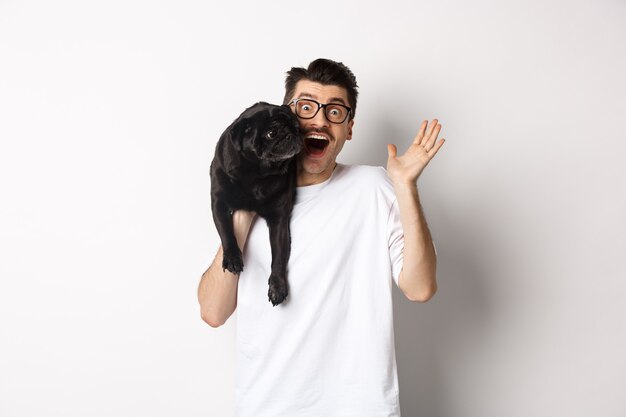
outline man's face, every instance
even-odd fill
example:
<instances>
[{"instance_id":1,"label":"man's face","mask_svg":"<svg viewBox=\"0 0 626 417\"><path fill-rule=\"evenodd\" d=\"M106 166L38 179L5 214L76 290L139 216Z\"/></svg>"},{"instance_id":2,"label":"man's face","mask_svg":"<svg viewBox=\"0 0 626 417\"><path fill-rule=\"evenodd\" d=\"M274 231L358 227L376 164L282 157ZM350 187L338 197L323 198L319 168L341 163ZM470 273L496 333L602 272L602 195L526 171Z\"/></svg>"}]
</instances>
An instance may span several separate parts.
<instances>
[{"instance_id":1,"label":"man's face","mask_svg":"<svg viewBox=\"0 0 626 417\"><path fill-rule=\"evenodd\" d=\"M329 178L335 166L336 158L346 141L351 139L354 121L349 118L340 124L328 122L323 108L311 119L298 118L305 142L304 150L299 154L298 179L298 186L310 185L320 183ZM321 104L336 103L349 106L347 93L345 88L333 85L325 85L307 80L301 80L296 84L294 95L291 99L306 98L314 100ZM292 110L295 111L295 106L291 105Z\"/></svg>"}]
</instances>

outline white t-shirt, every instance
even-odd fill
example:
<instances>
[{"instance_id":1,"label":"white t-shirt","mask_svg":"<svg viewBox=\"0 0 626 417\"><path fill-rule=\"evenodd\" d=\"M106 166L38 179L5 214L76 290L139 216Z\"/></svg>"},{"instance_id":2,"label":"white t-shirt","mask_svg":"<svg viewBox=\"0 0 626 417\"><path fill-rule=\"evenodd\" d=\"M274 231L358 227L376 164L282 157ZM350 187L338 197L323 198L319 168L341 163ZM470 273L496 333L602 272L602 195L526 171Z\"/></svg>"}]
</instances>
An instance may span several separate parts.
<instances>
[{"instance_id":1,"label":"white t-shirt","mask_svg":"<svg viewBox=\"0 0 626 417\"><path fill-rule=\"evenodd\" d=\"M296 202L291 219L291 254L288 266L289 295L282 304L273 307L267 297L271 258L268 228L263 218L257 217L251 228L244 252L244 269L239 278L237 309L236 373L236 416L245 417L399 417L400 413L394 341L392 298L392 281L397 283L402 264L403 237L395 195L385 170L380 167L339 165L325 183L297 188Z\"/></svg>"}]
</instances>

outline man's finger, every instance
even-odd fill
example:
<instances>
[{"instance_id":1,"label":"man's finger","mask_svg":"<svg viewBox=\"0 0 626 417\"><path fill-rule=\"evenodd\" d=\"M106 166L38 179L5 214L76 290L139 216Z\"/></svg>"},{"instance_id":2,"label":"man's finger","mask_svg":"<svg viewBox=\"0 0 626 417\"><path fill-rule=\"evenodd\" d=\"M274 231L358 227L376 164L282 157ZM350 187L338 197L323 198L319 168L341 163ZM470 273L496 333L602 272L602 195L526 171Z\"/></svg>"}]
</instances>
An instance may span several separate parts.
<instances>
[{"instance_id":1,"label":"man's finger","mask_svg":"<svg viewBox=\"0 0 626 417\"><path fill-rule=\"evenodd\" d=\"M421 144L422 140L424 136L425 132L428 122L427 120L424 120L421 125L418 133L414 139L414 141L413 143L418 145Z\"/></svg>"},{"instance_id":2,"label":"man's finger","mask_svg":"<svg viewBox=\"0 0 626 417\"><path fill-rule=\"evenodd\" d=\"M388 156L389 158L394 157L396 157L397 153L397 147L393 144L387 144Z\"/></svg>"},{"instance_id":3,"label":"man's finger","mask_svg":"<svg viewBox=\"0 0 626 417\"><path fill-rule=\"evenodd\" d=\"M432 132L427 137L426 141L424 144L424 148L428 151L433 147L437 139L437 137L442 127L442 125L437 123L433 128Z\"/></svg>"},{"instance_id":4,"label":"man's finger","mask_svg":"<svg viewBox=\"0 0 626 417\"><path fill-rule=\"evenodd\" d=\"M427 131L426 135L426 139L430 139L429 138L438 124L438 120L437 119L433 119L429 128Z\"/></svg>"},{"instance_id":5,"label":"man's finger","mask_svg":"<svg viewBox=\"0 0 626 417\"><path fill-rule=\"evenodd\" d=\"M444 143L445 141L444 137L437 142L437 143L428 153L429 157L432 159Z\"/></svg>"}]
</instances>

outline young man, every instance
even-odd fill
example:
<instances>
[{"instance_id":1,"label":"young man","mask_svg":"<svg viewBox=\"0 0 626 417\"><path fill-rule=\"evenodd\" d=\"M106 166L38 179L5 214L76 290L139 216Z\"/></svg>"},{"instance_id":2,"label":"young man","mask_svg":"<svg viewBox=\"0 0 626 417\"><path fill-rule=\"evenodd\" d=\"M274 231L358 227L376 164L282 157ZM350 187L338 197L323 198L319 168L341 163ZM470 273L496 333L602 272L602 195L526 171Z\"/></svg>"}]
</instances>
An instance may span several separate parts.
<instances>
[{"instance_id":1,"label":"young man","mask_svg":"<svg viewBox=\"0 0 626 417\"><path fill-rule=\"evenodd\" d=\"M347 140L351 140L358 92L355 77L344 64L319 58L305 68L292 68L287 77L285 101L298 116L305 141L305 149L299 156L296 200L290 223L292 240L288 274L289 295L283 304L273 308L266 297L271 255L265 220L247 212L236 212L233 219L239 246L244 249L244 270L239 277L221 269L222 248L202 277L198 291L202 318L214 328L223 324L237 307L237 369L236 408L238 416L270 417L285 416L400 416L394 345L392 306L392 286L394 281L410 300L425 302L436 292L436 254L420 204L416 183L418 176L444 143L437 139L441 126L436 119L430 124L423 122L413 143L404 155L398 156L395 145L388 145L388 168L338 165L336 159Z\"/></svg>"}]
</instances>

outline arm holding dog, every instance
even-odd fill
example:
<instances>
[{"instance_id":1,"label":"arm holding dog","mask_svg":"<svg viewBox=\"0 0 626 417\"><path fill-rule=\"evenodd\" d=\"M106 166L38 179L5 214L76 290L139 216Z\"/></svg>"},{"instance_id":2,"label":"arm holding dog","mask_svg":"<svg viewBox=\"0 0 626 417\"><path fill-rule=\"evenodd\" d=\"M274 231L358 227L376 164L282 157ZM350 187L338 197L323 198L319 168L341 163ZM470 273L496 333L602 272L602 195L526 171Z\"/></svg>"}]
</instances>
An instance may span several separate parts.
<instances>
[{"instance_id":1,"label":"arm holding dog","mask_svg":"<svg viewBox=\"0 0 626 417\"><path fill-rule=\"evenodd\" d=\"M225 323L235 310L237 303L237 299L238 275L222 269L223 249L221 245L212 263L202 276L198 288L198 298L201 308L201 318L212 327L218 327ZM240 210L233 213L233 223L235 234L239 248L243 250L251 224L255 216L254 212Z\"/></svg>"}]
</instances>

